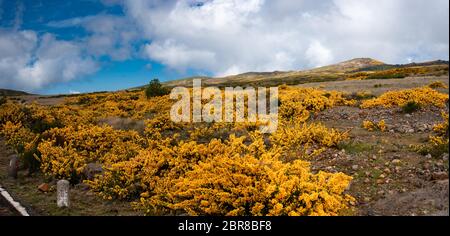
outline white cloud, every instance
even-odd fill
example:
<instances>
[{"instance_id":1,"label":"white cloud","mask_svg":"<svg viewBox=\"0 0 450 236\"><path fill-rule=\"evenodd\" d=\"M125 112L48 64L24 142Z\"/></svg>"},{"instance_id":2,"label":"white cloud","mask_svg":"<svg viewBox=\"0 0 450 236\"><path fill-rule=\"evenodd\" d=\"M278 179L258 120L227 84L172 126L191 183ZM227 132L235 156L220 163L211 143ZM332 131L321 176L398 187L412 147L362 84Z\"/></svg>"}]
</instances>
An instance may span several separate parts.
<instances>
[{"instance_id":1,"label":"white cloud","mask_svg":"<svg viewBox=\"0 0 450 236\"><path fill-rule=\"evenodd\" d=\"M316 42L312 42L308 48L305 53L305 58L310 61L311 68L312 67L324 66L331 63L333 59L333 56L331 51L325 47L319 42L315 41Z\"/></svg>"},{"instance_id":2,"label":"white cloud","mask_svg":"<svg viewBox=\"0 0 450 236\"><path fill-rule=\"evenodd\" d=\"M46 34L39 36L33 31L0 30L0 87L5 88L22 89L30 91L41 88L54 82L69 81L73 80L94 72L97 70L97 64L89 57L83 55L82 48L77 43L68 41L58 40L50 34Z\"/></svg>"},{"instance_id":3,"label":"white cloud","mask_svg":"<svg viewBox=\"0 0 450 236\"><path fill-rule=\"evenodd\" d=\"M196 61L198 65L204 68L209 68L215 64L215 55L209 51L205 51L198 49L189 48L183 45L180 45L170 40L162 42L154 42L154 43L145 45L144 50L147 55L151 58L155 60L159 61L171 67L181 69L186 69L190 66L192 61Z\"/></svg>"},{"instance_id":4,"label":"white cloud","mask_svg":"<svg viewBox=\"0 0 450 236\"><path fill-rule=\"evenodd\" d=\"M47 25L51 27L59 28L76 27L82 27L89 33L83 40L84 45L88 53L96 57L107 56L116 61L121 61L129 59L136 55L136 50L134 46L135 41L140 39L140 37L135 26L128 18L120 16L104 14L100 14L98 15L72 18L60 21L50 22ZM113 4L113 0L112 2L108 4Z\"/></svg>"},{"instance_id":5,"label":"white cloud","mask_svg":"<svg viewBox=\"0 0 450 236\"><path fill-rule=\"evenodd\" d=\"M197 4L193 1L161 1L127 0L124 4L127 15L133 19L144 33L144 37L152 42L144 48L149 59L156 60L176 69L192 68L209 70L217 75L250 71L290 70L312 67L357 57L371 57L391 63L405 63L409 57L416 61L436 59L448 59L448 0L429 1L421 0L332 0L318 1L306 0L294 1L284 0L274 1L252 0L246 1L226 0L203 1L203 4Z\"/></svg>"}]
</instances>

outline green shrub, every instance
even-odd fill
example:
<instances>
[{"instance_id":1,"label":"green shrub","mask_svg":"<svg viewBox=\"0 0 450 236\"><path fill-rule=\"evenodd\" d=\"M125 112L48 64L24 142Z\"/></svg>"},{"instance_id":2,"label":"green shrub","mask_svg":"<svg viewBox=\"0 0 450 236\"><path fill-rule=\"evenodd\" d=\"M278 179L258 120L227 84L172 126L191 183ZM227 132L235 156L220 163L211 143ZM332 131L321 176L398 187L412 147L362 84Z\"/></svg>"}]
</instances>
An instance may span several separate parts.
<instances>
[{"instance_id":1,"label":"green shrub","mask_svg":"<svg viewBox=\"0 0 450 236\"><path fill-rule=\"evenodd\" d=\"M163 87L159 81L158 79L153 79L153 81L152 79L147 87L146 86L145 93L147 98L149 98L157 96L161 96L165 95L169 93L169 91L168 89Z\"/></svg>"},{"instance_id":2,"label":"green shrub","mask_svg":"<svg viewBox=\"0 0 450 236\"><path fill-rule=\"evenodd\" d=\"M395 73L393 74L372 74L367 77L367 79L392 79L399 78L399 79L407 77L406 76L406 74L402 73Z\"/></svg>"},{"instance_id":3,"label":"green shrub","mask_svg":"<svg viewBox=\"0 0 450 236\"><path fill-rule=\"evenodd\" d=\"M409 102L402 106L402 108L403 112L408 113L412 113L420 109L420 104L416 103L418 102L413 101L409 101Z\"/></svg>"}]
</instances>

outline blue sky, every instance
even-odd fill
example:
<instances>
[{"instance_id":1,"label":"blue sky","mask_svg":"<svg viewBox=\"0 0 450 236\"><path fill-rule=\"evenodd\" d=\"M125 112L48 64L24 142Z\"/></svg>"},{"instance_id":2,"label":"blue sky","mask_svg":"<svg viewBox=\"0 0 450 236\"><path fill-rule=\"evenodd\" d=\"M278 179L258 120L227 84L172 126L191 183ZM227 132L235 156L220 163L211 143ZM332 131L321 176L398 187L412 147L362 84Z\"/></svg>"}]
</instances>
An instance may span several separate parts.
<instances>
[{"instance_id":1,"label":"blue sky","mask_svg":"<svg viewBox=\"0 0 450 236\"><path fill-rule=\"evenodd\" d=\"M371 57L389 63L403 63L441 59L448 60L449 22L449 2L445 0L324 0L320 1L306 0L187 0L183 1L167 0L81 0L75 1L45 0L0 0L0 87L45 94L85 92L123 89L143 85L154 77L164 81L197 75L223 76L252 71L297 70L321 66L358 57Z\"/></svg>"},{"instance_id":2,"label":"blue sky","mask_svg":"<svg viewBox=\"0 0 450 236\"><path fill-rule=\"evenodd\" d=\"M69 19L87 17L102 14L124 17L123 8L119 5L113 5L111 6L100 1L90 0L69 1L49 0L0 1L1 10L0 28L9 29L17 27L21 30L31 30L39 34L45 34L49 33L55 36L56 40L79 40L89 36L93 33L86 31L83 27L77 26L60 28L51 26L51 22L59 22ZM158 78L163 81L195 75L208 75L208 72L197 70L187 69L179 70L172 68L168 68L159 62L138 56L117 61L106 55L97 57L96 60L98 67L95 72L66 82L55 82L42 87L29 89L25 88L24 90L41 94L52 94L86 92L99 91L110 91L134 87L143 85L153 78ZM138 47L144 42L149 42L144 39L132 46ZM24 89L19 87L11 87L15 89Z\"/></svg>"}]
</instances>

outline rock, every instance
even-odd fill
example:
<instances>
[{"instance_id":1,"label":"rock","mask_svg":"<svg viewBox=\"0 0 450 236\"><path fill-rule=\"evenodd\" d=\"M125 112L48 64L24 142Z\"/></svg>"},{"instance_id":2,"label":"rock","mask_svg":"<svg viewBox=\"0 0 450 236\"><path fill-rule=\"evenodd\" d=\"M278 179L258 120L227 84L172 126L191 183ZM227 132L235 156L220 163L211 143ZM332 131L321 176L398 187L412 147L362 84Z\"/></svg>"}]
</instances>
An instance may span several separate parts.
<instances>
[{"instance_id":1,"label":"rock","mask_svg":"<svg viewBox=\"0 0 450 236\"><path fill-rule=\"evenodd\" d=\"M443 180L448 179L448 173L446 172L434 172L432 175L432 179L435 180Z\"/></svg>"},{"instance_id":2,"label":"rock","mask_svg":"<svg viewBox=\"0 0 450 236\"><path fill-rule=\"evenodd\" d=\"M382 173L379 177L380 179L384 179L386 176L383 174Z\"/></svg>"},{"instance_id":3,"label":"rock","mask_svg":"<svg viewBox=\"0 0 450 236\"><path fill-rule=\"evenodd\" d=\"M9 163L8 170L8 176L13 178L16 179L17 179L18 175L19 164L19 160L17 156L13 156L10 161Z\"/></svg>"},{"instance_id":4,"label":"rock","mask_svg":"<svg viewBox=\"0 0 450 236\"><path fill-rule=\"evenodd\" d=\"M432 158L432 155L431 154L427 154L425 157L425 158L430 159Z\"/></svg>"},{"instance_id":5,"label":"rock","mask_svg":"<svg viewBox=\"0 0 450 236\"><path fill-rule=\"evenodd\" d=\"M377 160L377 159L376 155L373 155L372 158L372 160Z\"/></svg>"},{"instance_id":6,"label":"rock","mask_svg":"<svg viewBox=\"0 0 450 236\"><path fill-rule=\"evenodd\" d=\"M400 162L403 162L398 159L395 159L390 162L395 165L402 163Z\"/></svg>"},{"instance_id":7,"label":"rock","mask_svg":"<svg viewBox=\"0 0 450 236\"><path fill-rule=\"evenodd\" d=\"M366 170L365 175L369 177L370 175L371 177L371 174L368 170L367 172Z\"/></svg>"},{"instance_id":8,"label":"rock","mask_svg":"<svg viewBox=\"0 0 450 236\"><path fill-rule=\"evenodd\" d=\"M414 133L416 131L413 129L408 129L407 132L410 133Z\"/></svg>"},{"instance_id":9,"label":"rock","mask_svg":"<svg viewBox=\"0 0 450 236\"><path fill-rule=\"evenodd\" d=\"M357 165L353 165L352 168L354 170L358 170L359 166Z\"/></svg>"},{"instance_id":10,"label":"rock","mask_svg":"<svg viewBox=\"0 0 450 236\"><path fill-rule=\"evenodd\" d=\"M370 179L366 178L364 179L364 183L370 183Z\"/></svg>"},{"instance_id":11,"label":"rock","mask_svg":"<svg viewBox=\"0 0 450 236\"><path fill-rule=\"evenodd\" d=\"M40 190L42 192L49 192L50 188L48 184L47 183L43 183L38 186L38 190Z\"/></svg>"},{"instance_id":12,"label":"rock","mask_svg":"<svg viewBox=\"0 0 450 236\"><path fill-rule=\"evenodd\" d=\"M449 155L450 154L446 153L442 155L442 160L446 161L449 160Z\"/></svg>"},{"instance_id":13,"label":"rock","mask_svg":"<svg viewBox=\"0 0 450 236\"><path fill-rule=\"evenodd\" d=\"M390 129L389 132L391 133L395 133L395 130L394 129Z\"/></svg>"},{"instance_id":14,"label":"rock","mask_svg":"<svg viewBox=\"0 0 450 236\"><path fill-rule=\"evenodd\" d=\"M92 180L95 176L103 173L103 171L102 164L98 163L88 163L83 170L83 176L85 179Z\"/></svg>"},{"instance_id":15,"label":"rock","mask_svg":"<svg viewBox=\"0 0 450 236\"><path fill-rule=\"evenodd\" d=\"M406 114L405 117L410 118L412 116L410 114Z\"/></svg>"}]
</instances>

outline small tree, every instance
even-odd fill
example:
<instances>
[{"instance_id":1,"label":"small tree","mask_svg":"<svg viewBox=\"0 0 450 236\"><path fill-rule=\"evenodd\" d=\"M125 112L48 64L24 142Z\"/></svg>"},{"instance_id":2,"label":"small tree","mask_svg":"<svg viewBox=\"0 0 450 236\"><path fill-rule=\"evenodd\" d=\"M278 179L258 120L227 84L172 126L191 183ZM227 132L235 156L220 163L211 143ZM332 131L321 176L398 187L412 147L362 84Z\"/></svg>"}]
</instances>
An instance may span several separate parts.
<instances>
[{"instance_id":1,"label":"small tree","mask_svg":"<svg viewBox=\"0 0 450 236\"><path fill-rule=\"evenodd\" d=\"M145 90L146 97L149 98L157 96L162 96L168 94L168 89L164 88L161 84L157 78L156 78L152 80L151 80L149 84Z\"/></svg>"}]
</instances>

